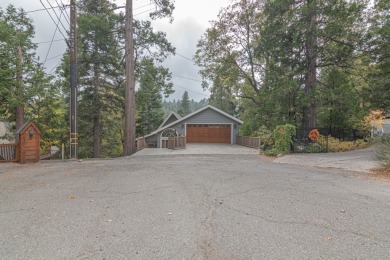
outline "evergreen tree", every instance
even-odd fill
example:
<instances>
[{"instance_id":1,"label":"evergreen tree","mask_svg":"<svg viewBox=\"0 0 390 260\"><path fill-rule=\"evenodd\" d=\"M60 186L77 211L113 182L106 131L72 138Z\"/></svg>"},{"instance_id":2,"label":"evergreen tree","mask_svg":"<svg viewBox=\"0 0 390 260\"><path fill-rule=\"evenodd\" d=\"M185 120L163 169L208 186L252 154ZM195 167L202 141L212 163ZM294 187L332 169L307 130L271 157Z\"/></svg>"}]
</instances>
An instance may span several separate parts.
<instances>
[{"instance_id":1,"label":"evergreen tree","mask_svg":"<svg viewBox=\"0 0 390 260\"><path fill-rule=\"evenodd\" d=\"M185 116L191 113L192 112L190 106L190 102L189 98L188 93L189 92L185 91L182 97L182 99L180 105L178 109L178 114L182 116Z\"/></svg>"},{"instance_id":2,"label":"evergreen tree","mask_svg":"<svg viewBox=\"0 0 390 260\"><path fill-rule=\"evenodd\" d=\"M145 72L140 76L139 83L140 86L136 94L136 110L137 114L136 127L137 136L143 136L150 133L158 128L164 119L164 114L162 100L162 95L161 93L162 89L170 89L173 83L169 82L170 76L167 69L155 66L152 59L145 59L140 64L143 68ZM168 91L166 95L171 94Z\"/></svg>"},{"instance_id":3,"label":"evergreen tree","mask_svg":"<svg viewBox=\"0 0 390 260\"><path fill-rule=\"evenodd\" d=\"M114 130L121 117L121 97L118 92L120 84L123 80L123 67L120 66L121 56L118 34L114 33L116 32L121 17L113 11L114 7L108 0L84 0L79 3L78 29L79 39L79 87L80 91L79 114L79 127L80 157L102 157L102 143L108 142L105 137L102 133L103 126L110 126ZM120 145L120 140L116 140L116 145ZM107 150L103 152L107 155Z\"/></svg>"},{"instance_id":4,"label":"evergreen tree","mask_svg":"<svg viewBox=\"0 0 390 260\"><path fill-rule=\"evenodd\" d=\"M4 10L0 10L0 95L0 112L10 121L16 121L16 127L21 126L24 121L24 110L30 99L33 95L38 94L36 90L45 76L42 72L42 68L35 57L35 52L36 46L32 41L34 34L34 28L31 19L28 18L26 13L22 9L18 10L11 5Z\"/></svg>"},{"instance_id":5,"label":"evergreen tree","mask_svg":"<svg viewBox=\"0 0 390 260\"><path fill-rule=\"evenodd\" d=\"M390 2L386 0L375 1L375 5L371 12L372 16L369 21L370 26L368 30L368 45L370 57L370 63L371 63L368 77L369 87L365 89L364 93L368 102L369 102L372 109L382 109L389 113L390 111L390 36Z\"/></svg>"}]
</instances>

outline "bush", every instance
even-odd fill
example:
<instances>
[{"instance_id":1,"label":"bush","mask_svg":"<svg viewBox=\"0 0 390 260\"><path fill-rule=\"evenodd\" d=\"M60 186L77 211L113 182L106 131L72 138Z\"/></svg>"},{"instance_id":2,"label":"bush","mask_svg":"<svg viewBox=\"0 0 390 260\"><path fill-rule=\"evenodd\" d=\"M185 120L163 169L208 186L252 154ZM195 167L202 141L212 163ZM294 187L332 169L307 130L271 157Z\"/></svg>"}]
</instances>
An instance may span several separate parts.
<instances>
[{"instance_id":1,"label":"bush","mask_svg":"<svg viewBox=\"0 0 390 260\"><path fill-rule=\"evenodd\" d=\"M272 133L271 131L266 128L268 127L262 126L261 126L257 132L254 134L259 137L260 137L261 142L260 147L260 149L264 151L264 150L271 149L269 148L273 146L273 141L271 137Z\"/></svg>"},{"instance_id":2,"label":"bush","mask_svg":"<svg viewBox=\"0 0 390 260\"><path fill-rule=\"evenodd\" d=\"M328 138L328 151L331 152L338 152L347 151L365 148L368 146L367 142L361 139L359 139L355 141L341 141L338 139L337 139L330 136Z\"/></svg>"},{"instance_id":3,"label":"bush","mask_svg":"<svg viewBox=\"0 0 390 260\"><path fill-rule=\"evenodd\" d=\"M272 133L270 137L270 141L267 143L269 144L271 149L265 151L264 154L274 156L280 154L285 154L290 152L291 144L292 146L293 142L296 132L296 127L292 125L288 124L284 124L286 125L278 125Z\"/></svg>"},{"instance_id":4,"label":"bush","mask_svg":"<svg viewBox=\"0 0 390 260\"><path fill-rule=\"evenodd\" d=\"M377 158L380 162L380 164L384 167L386 171L390 172L390 136L385 136L387 137L383 137L376 139L378 140L375 145L376 150L376 154Z\"/></svg>"}]
</instances>

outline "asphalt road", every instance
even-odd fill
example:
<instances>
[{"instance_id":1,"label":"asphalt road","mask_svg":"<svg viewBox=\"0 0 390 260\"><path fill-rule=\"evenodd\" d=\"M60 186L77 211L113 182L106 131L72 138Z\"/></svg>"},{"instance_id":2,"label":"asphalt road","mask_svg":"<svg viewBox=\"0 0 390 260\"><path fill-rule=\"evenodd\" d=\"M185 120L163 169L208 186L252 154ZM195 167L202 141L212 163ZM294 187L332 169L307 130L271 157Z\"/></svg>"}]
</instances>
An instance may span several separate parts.
<instances>
[{"instance_id":1,"label":"asphalt road","mask_svg":"<svg viewBox=\"0 0 390 260\"><path fill-rule=\"evenodd\" d=\"M79 162L51 162L32 165L0 164L0 259L390 259L390 183L371 178L368 174L332 169L318 169L296 165L277 164L254 155L184 155L166 156L162 155L129 157L112 160L95 160Z\"/></svg>"}]
</instances>

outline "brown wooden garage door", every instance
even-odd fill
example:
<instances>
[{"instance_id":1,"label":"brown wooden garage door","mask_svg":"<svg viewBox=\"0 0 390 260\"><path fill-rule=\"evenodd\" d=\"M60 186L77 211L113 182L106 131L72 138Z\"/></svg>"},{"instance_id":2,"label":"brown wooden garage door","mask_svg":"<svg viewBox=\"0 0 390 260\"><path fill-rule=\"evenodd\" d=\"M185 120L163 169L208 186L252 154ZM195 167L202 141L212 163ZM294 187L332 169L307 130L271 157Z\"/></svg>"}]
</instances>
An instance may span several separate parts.
<instances>
[{"instance_id":1,"label":"brown wooden garage door","mask_svg":"<svg viewBox=\"0 0 390 260\"><path fill-rule=\"evenodd\" d=\"M231 125L204 124L188 124L187 126L186 137L187 143L231 143Z\"/></svg>"}]
</instances>

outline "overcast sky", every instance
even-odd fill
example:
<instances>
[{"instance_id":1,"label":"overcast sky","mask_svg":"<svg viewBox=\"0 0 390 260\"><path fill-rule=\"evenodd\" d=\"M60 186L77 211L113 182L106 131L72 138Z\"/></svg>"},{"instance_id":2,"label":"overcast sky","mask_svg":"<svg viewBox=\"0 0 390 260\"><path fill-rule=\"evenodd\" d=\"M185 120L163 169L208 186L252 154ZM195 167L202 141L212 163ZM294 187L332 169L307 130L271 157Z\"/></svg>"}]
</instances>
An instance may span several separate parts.
<instances>
[{"instance_id":1,"label":"overcast sky","mask_svg":"<svg viewBox=\"0 0 390 260\"><path fill-rule=\"evenodd\" d=\"M163 31L167 33L167 38L176 48L178 55L172 57L167 60L165 64L172 71L175 93L168 100L181 99L185 90L188 90L190 99L199 100L203 98L208 98L209 92L203 91L198 72L199 68L190 60L195 53L197 42L205 31L210 25L209 21L216 19L220 9L230 4L232 0L175 0L174 21L170 24L167 19L153 22L153 27L157 30ZM53 36L55 29L55 24L51 19L47 12L43 10L29 13L34 23L36 35L35 40L38 45L37 53L42 63L47 58L45 65L47 72L53 72L66 48L64 41L54 41L49 52L50 42ZM41 9L44 8L39 0L0 0L0 6L4 9L8 4L12 4L17 8L21 7L26 11ZM133 4L135 19L148 19L147 13L151 10L150 0L133 0ZM69 0L41 0L46 7L53 6L57 6L57 3L69 4ZM53 39L62 39L64 38L58 31ZM114 1L117 5L124 5L125 0L118 0ZM67 22L62 18L63 25L67 27ZM57 21L55 14L51 12L53 18ZM58 16L59 11L56 8ZM69 8L67 10L69 14Z\"/></svg>"}]
</instances>

